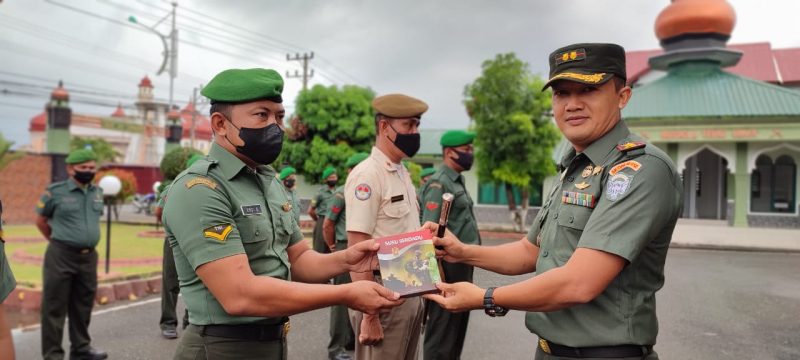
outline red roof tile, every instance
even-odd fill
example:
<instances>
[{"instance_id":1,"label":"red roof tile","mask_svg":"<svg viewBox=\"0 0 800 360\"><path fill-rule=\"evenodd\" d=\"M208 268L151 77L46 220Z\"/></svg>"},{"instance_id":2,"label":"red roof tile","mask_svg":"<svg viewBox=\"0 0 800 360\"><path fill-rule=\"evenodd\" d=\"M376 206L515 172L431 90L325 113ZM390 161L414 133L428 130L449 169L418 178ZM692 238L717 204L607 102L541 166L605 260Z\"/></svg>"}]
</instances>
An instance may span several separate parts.
<instances>
[{"instance_id":1,"label":"red roof tile","mask_svg":"<svg viewBox=\"0 0 800 360\"><path fill-rule=\"evenodd\" d=\"M800 48L792 48L790 49L781 49L773 50L773 54L781 76L782 83L800 83Z\"/></svg>"}]
</instances>

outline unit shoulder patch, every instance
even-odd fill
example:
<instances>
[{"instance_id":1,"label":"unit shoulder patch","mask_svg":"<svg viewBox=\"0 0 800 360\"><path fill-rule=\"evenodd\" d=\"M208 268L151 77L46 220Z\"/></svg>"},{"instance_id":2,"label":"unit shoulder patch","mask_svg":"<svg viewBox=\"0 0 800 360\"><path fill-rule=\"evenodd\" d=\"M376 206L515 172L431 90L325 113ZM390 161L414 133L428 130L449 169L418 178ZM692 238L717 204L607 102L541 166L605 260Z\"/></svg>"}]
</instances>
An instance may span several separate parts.
<instances>
[{"instance_id":1,"label":"unit shoulder patch","mask_svg":"<svg viewBox=\"0 0 800 360\"><path fill-rule=\"evenodd\" d=\"M204 177L197 177L186 181L185 186L189 189L195 186L196 185L202 185L207 187L211 189L216 189L217 185L218 184L214 181L208 178Z\"/></svg>"},{"instance_id":2,"label":"unit shoulder patch","mask_svg":"<svg viewBox=\"0 0 800 360\"><path fill-rule=\"evenodd\" d=\"M633 160L629 160L624 162L623 162L612 167L610 171L609 170L609 175L613 176L615 175L624 169L629 168L633 170L633 171L637 171L641 168L641 164L637 161Z\"/></svg>"},{"instance_id":3,"label":"unit shoulder patch","mask_svg":"<svg viewBox=\"0 0 800 360\"><path fill-rule=\"evenodd\" d=\"M372 192L371 188L368 184L364 183L360 183L362 184L357 185L355 189L355 197L359 200L363 201L368 200L371 196Z\"/></svg>"},{"instance_id":4,"label":"unit shoulder patch","mask_svg":"<svg viewBox=\"0 0 800 360\"><path fill-rule=\"evenodd\" d=\"M220 224L222 225L217 225L204 229L203 233L205 237L214 239L219 241L224 242L232 231L234 227L230 224Z\"/></svg>"},{"instance_id":5,"label":"unit shoulder patch","mask_svg":"<svg viewBox=\"0 0 800 360\"><path fill-rule=\"evenodd\" d=\"M626 193L630 187L631 181L633 180L633 176L620 173L614 175L607 181L606 188L606 198L612 201L616 201L622 197Z\"/></svg>"},{"instance_id":6,"label":"unit shoulder patch","mask_svg":"<svg viewBox=\"0 0 800 360\"><path fill-rule=\"evenodd\" d=\"M633 141L631 142L624 143L616 146L617 150L624 152L626 152L632 150L643 148L646 146L646 143L641 141Z\"/></svg>"},{"instance_id":7,"label":"unit shoulder patch","mask_svg":"<svg viewBox=\"0 0 800 360\"><path fill-rule=\"evenodd\" d=\"M438 208L439 206L439 204L435 202L431 201L430 201L426 203L426 208L431 211L432 211Z\"/></svg>"}]
</instances>

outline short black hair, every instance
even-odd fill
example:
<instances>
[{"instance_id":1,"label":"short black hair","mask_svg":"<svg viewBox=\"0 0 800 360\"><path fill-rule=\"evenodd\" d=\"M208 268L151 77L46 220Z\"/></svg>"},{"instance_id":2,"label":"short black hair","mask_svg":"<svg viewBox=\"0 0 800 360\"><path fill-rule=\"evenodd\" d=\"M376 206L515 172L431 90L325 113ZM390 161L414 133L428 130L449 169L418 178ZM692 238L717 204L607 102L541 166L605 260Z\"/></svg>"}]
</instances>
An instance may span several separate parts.
<instances>
[{"instance_id":1,"label":"short black hair","mask_svg":"<svg viewBox=\"0 0 800 360\"><path fill-rule=\"evenodd\" d=\"M216 101L211 103L209 116L214 114L212 113L218 112L225 116L227 119L231 120L232 109L235 103L221 102Z\"/></svg>"},{"instance_id":2,"label":"short black hair","mask_svg":"<svg viewBox=\"0 0 800 360\"><path fill-rule=\"evenodd\" d=\"M619 91L624 87L627 85L626 80L621 77L617 75L614 75L611 81L613 81L615 90Z\"/></svg>"}]
</instances>

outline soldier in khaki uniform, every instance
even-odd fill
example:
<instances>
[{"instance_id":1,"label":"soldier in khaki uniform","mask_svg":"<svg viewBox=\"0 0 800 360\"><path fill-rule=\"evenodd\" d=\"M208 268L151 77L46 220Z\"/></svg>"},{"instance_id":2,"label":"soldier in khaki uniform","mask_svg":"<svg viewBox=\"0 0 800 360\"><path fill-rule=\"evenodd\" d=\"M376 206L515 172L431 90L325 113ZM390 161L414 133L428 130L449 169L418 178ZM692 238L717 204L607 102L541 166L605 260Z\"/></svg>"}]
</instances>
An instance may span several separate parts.
<instances>
[{"instance_id":1,"label":"soldier in khaki uniform","mask_svg":"<svg viewBox=\"0 0 800 360\"><path fill-rule=\"evenodd\" d=\"M215 76L201 92L211 100L211 123L215 136L208 156L196 162L176 178L169 190L163 216L166 233L172 248L181 289L191 322L176 348L175 359L287 359L286 339L289 315L329 306L342 304L373 314L380 310L401 304L399 295L374 283L363 281L338 286L318 284L344 272L369 273L378 266L373 259L379 244L369 242L332 254L320 254L310 249L303 237L292 210L292 204L287 193L270 164L279 156L282 147L284 111L281 94L284 81L276 71L265 69L230 69Z\"/></svg>"},{"instance_id":2,"label":"soldier in khaki uniform","mask_svg":"<svg viewBox=\"0 0 800 360\"><path fill-rule=\"evenodd\" d=\"M413 157L419 149L420 139L418 128L421 115L428 109L427 104L415 98L398 94L379 96L371 103L376 113L376 142L369 157L353 169L347 179L344 192L348 215L347 228L349 246L354 246L363 241L418 230L420 217L416 192L407 169L401 163L401 159ZM422 302L419 297L407 298L403 305L378 315L363 314L357 311L350 311L351 322L357 338L356 359L416 359L423 313ZM373 274L351 273L352 280L374 280Z\"/></svg>"},{"instance_id":3,"label":"soldier in khaki uniform","mask_svg":"<svg viewBox=\"0 0 800 360\"><path fill-rule=\"evenodd\" d=\"M91 338L88 331L97 285L97 266L98 256L95 248L100 238L99 220L103 209L103 199L102 190L91 183L96 173L95 154L87 148L71 151L66 160L69 179L49 185L37 204L36 209L38 214L36 225L48 242L43 265L43 287L41 312L42 355L44 359L63 359L62 341L65 318L69 315L70 359L106 359L107 354L90 346Z\"/></svg>"},{"instance_id":4,"label":"soldier in khaki uniform","mask_svg":"<svg viewBox=\"0 0 800 360\"><path fill-rule=\"evenodd\" d=\"M443 148L443 163L421 189L421 206L423 210L422 221L438 222L441 211L443 193L450 193L455 196L449 214L448 228L465 244L482 245L473 210L473 202L466 188L462 172L470 170L473 163L473 147L474 133L461 130L452 130L444 133L439 142ZM470 312L452 313L442 309L437 303L431 302L426 306L427 312L423 355L425 360L460 359L466 335ZM465 281L473 282L473 266L443 261L441 263L445 281L452 283Z\"/></svg>"},{"instance_id":5,"label":"soldier in khaki uniform","mask_svg":"<svg viewBox=\"0 0 800 360\"><path fill-rule=\"evenodd\" d=\"M439 254L451 262L462 262L504 274L521 274L535 271L535 276L523 282L485 290L469 283L439 284L445 295L425 295L452 312L483 308L491 316L503 315L509 309L528 311L526 321L527 328L539 337L536 359L610 358L623 359L658 359L653 347L656 342L657 324L655 294L664 284L664 265L671 236L682 208L682 184L673 163L665 153L630 132L621 118L621 112L631 97L633 91L626 84L624 48L613 44L575 44L557 50L550 55L550 79L545 87L553 88L552 103L554 116L559 129L572 146L559 165L560 175L526 237L514 243L491 247L481 247L463 244L450 233L433 243L445 247ZM434 224L426 222L426 227L434 229Z\"/></svg>"},{"instance_id":6,"label":"soldier in khaki uniform","mask_svg":"<svg viewBox=\"0 0 800 360\"><path fill-rule=\"evenodd\" d=\"M322 179L326 182L319 190L315 198L313 199L309 208L308 215L316 222L313 234L313 249L322 253L327 253L331 251L326 244L322 228L326 217L329 204L333 197L338 181L338 176L334 167L329 166L322 172Z\"/></svg>"},{"instance_id":7,"label":"soldier in khaki uniform","mask_svg":"<svg viewBox=\"0 0 800 360\"><path fill-rule=\"evenodd\" d=\"M13 340L10 327L5 318L5 312L3 302L16 287L16 282L13 274L10 268L5 252L5 241L3 237L2 222L2 202L0 202L0 359L15 359L15 354Z\"/></svg>"},{"instance_id":8,"label":"soldier in khaki uniform","mask_svg":"<svg viewBox=\"0 0 800 360\"><path fill-rule=\"evenodd\" d=\"M331 252L340 251L347 248L346 217L344 194L344 185L337 188L327 210L327 216L323 225L323 232L325 241ZM330 333L331 337L328 347L329 360L348 360L352 358L345 350L354 347L354 337L352 327L349 321L347 308L343 306L332 306L330 317ZM362 161L368 157L369 153L356 153L348 158L345 165L349 172ZM337 285L351 282L350 275L346 273L334 277L333 283Z\"/></svg>"},{"instance_id":9,"label":"soldier in khaki uniform","mask_svg":"<svg viewBox=\"0 0 800 360\"><path fill-rule=\"evenodd\" d=\"M279 175L279 179L286 188L288 194L289 194L292 205L292 211L294 214L295 220L299 225L300 221L300 204L295 190L296 184L296 168L289 166L283 169L282 169Z\"/></svg>"}]
</instances>

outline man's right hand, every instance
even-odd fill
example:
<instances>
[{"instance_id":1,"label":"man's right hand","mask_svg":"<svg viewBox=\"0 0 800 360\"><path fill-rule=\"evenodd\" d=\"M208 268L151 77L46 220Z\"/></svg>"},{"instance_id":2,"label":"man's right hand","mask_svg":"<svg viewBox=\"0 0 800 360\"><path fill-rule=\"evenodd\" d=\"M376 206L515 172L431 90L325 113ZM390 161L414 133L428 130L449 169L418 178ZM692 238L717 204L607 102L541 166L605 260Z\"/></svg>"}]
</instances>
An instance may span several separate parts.
<instances>
[{"instance_id":1,"label":"man's right hand","mask_svg":"<svg viewBox=\"0 0 800 360\"><path fill-rule=\"evenodd\" d=\"M368 314L377 314L380 310L392 308L402 304L404 300L400 298L400 294L390 290L372 281L356 281L346 285L348 290L344 305L352 309Z\"/></svg>"},{"instance_id":2,"label":"man's right hand","mask_svg":"<svg viewBox=\"0 0 800 360\"><path fill-rule=\"evenodd\" d=\"M464 244L447 228L443 238L439 238L435 236L437 232L439 225L436 223L429 221L423 224L422 228L430 231L433 235L433 243L436 247L436 256L443 259L448 262L453 263L458 263L466 260L466 249L467 245Z\"/></svg>"},{"instance_id":3,"label":"man's right hand","mask_svg":"<svg viewBox=\"0 0 800 360\"><path fill-rule=\"evenodd\" d=\"M369 346L378 344L384 337L382 326L378 315L374 315L364 314L361 322L360 329L359 338L358 340L361 344Z\"/></svg>"}]
</instances>

